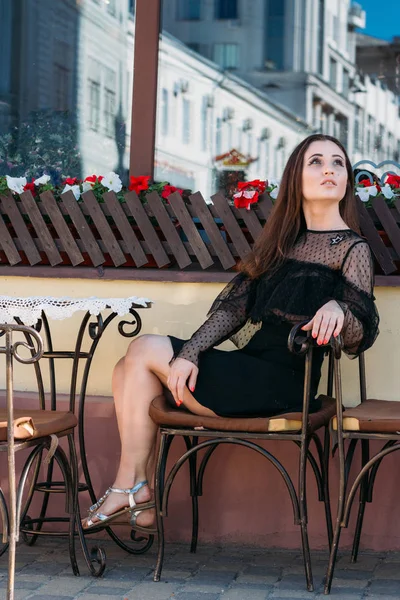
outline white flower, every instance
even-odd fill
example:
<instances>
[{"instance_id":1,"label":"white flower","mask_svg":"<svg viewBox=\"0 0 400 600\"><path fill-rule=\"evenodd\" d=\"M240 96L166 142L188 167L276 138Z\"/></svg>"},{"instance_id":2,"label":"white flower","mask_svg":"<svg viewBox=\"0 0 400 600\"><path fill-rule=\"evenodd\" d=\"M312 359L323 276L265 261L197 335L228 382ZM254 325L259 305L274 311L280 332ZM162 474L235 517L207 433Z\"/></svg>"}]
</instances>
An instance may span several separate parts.
<instances>
[{"instance_id":1,"label":"white flower","mask_svg":"<svg viewBox=\"0 0 400 600\"><path fill-rule=\"evenodd\" d=\"M369 195L374 197L376 196L378 192L378 188L377 188L376 184L368 187L369 193Z\"/></svg>"},{"instance_id":2,"label":"white flower","mask_svg":"<svg viewBox=\"0 0 400 600\"><path fill-rule=\"evenodd\" d=\"M370 191L369 193L370 187L365 188L363 187L358 187L357 189L357 193L359 197L362 202L368 202L370 193Z\"/></svg>"},{"instance_id":3,"label":"white flower","mask_svg":"<svg viewBox=\"0 0 400 600\"><path fill-rule=\"evenodd\" d=\"M74 185L72 186L68 184L66 184L64 189L62 193L63 194L68 191L72 191L74 195L76 200L79 200L81 194L79 185Z\"/></svg>"},{"instance_id":4,"label":"white flower","mask_svg":"<svg viewBox=\"0 0 400 600\"><path fill-rule=\"evenodd\" d=\"M392 190L389 184L387 184L381 188L381 190L386 199L392 199L394 196L395 195Z\"/></svg>"},{"instance_id":5,"label":"white flower","mask_svg":"<svg viewBox=\"0 0 400 600\"><path fill-rule=\"evenodd\" d=\"M26 184L27 184L27 180L26 177L11 177L7 175L6 176L7 184L9 189L14 192L18 194L19 194L23 193L24 189L23 189Z\"/></svg>"},{"instance_id":6,"label":"white flower","mask_svg":"<svg viewBox=\"0 0 400 600\"><path fill-rule=\"evenodd\" d=\"M81 185L82 185L82 193L84 193L92 189L92 183L84 181Z\"/></svg>"},{"instance_id":7,"label":"white flower","mask_svg":"<svg viewBox=\"0 0 400 600\"><path fill-rule=\"evenodd\" d=\"M103 186L107 188L109 191L113 191L117 193L122 189L122 182L119 176L119 175L114 172L109 172L103 176L103 178L101 182Z\"/></svg>"},{"instance_id":8,"label":"white flower","mask_svg":"<svg viewBox=\"0 0 400 600\"><path fill-rule=\"evenodd\" d=\"M41 177L35 180L34 181L35 186L43 185L47 184L50 179L51 179L49 175L43 174Z\"/></svg>"},{"instance_id":9,"label":"white flower","mask_svg":"<svg viewBox=\"0 0 400 600\"><path fill-rule=\"evenodd\" d=\"M276 200L279 192L280 181L276 179L272 178L268 183L268 187L273 186L274 186L274 189L269 193L270 197Z\"/></svg>"}]
</instances>

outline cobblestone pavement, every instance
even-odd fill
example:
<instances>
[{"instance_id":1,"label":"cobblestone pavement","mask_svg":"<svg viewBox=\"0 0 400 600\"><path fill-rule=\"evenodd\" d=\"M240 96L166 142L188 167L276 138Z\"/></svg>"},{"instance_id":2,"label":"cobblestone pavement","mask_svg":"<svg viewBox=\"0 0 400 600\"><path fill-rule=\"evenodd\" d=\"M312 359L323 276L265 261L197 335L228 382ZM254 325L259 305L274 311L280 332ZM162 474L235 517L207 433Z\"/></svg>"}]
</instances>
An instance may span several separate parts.
<instances>
[{"instance_id":1,"label":"cobblestone pavement","mask_svg":"<svg viewBox=\"0 0 400 600\"><path fill-rule=\"evenodd\" d=\"M162 580L158 583L152 582L152 572L155 562L155 548L151 549L146 555L134 556L128 555L110 541L100 540L107 553L107 567L103 577L98 580L88 576L83 560L79 555L81 577L73 577L70 567L66 540L41 540L33 548L20 544L17 551L16 600L28 599L45 600L93 600L97 599L122 600L246 600L320 599L327 598L323 595L322 582L328 558L324 552L313 552L315 593L308 593L305 589L305 581L301 553L297 551L265 550L258 548L199 546L197 554L190 554L186 544L167 544ZM374 553L362 552L356 565L349 564L349 554L341 554L338 561L331 597L342 600L387 600L400 599L400 553ZM0 563L0 599L6 599L7 571L7 557L3 556Z\"/></svg>"}]
</instances>

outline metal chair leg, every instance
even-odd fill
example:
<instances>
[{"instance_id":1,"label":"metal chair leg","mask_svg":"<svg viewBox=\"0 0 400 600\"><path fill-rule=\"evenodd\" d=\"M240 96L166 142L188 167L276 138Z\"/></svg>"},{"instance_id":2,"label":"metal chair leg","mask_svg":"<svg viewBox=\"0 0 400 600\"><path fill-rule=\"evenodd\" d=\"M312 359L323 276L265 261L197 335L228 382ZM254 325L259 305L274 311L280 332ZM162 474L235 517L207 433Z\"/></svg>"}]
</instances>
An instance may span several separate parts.
<instances>
[{"instance_id":1,"label":"metal chair leg","mask_svg":"<svg viewBox=\"0 0 400 600\"><path fill-rule=\"evenodd\" d=\"M157 583L160 579L163 565L165 541L164 532L164 525L163 520L165 516L162 509L163 505L164 489L166 466L167 459L170 445L172 441L173 437L161 432L161 437L155 476L155 492L156 514L158 537L158 550L157 561L154 573L153 580Z\"/></svg>"},{"instance_id":2,"label":"metal chair leg","mask_svg":"<svg viewBox=\"0 0 400 600\"><path fill-rule=\"evenodd\" d=\"M323 475L324 497L325 512L327 529L328 540L329 550L331 550L333 539L333 530L330 497L329 474L329 464L330 442L330 436L329 427L327 426L325 427L324 438L323 461L322 471Z\"/></svg>"},{"instance_id":3,"label":"metal chair leg","mask_svg":"<svg viewBox=\"0 0 400 600\"><path fill-rule=\"evenodd\" d=\"M330 551L330 556L325 580L324 593L326 596L330 593L336 561L341 531L342 530L345 507L347 480L346 475L344 453L343 438L339 442L339 460L340 464L339 471L339 492L337 513L334 534L332 545Z\"/></svg>"},{"instance_id":4,"label":"metal chair leg","mask_svg":"<svg viewBox=\"0 0 400 600\"><path fill-rule=\"evenodd\" d=\"M307 511L306 488L306 472L307 460L308 444L307 440L303 440L301 445L300 454L299 477L299 499L300 521L302 543L303 555L306 579L307 586L307 590L311 592L314 588L313 581L310 550L309 544L307 524Z\"/></svg>"},{"instance_id":5,"label":"metal chair leg","mask_svg":"<svg viewBox=\"0 0 400 600\"><path fill-rule=\"evenodd\" d=\"M40 472L40 468L42 464L42 451L37 457L34 465L32 469L32 478L26 498L20 521L20 527L23 527L27 524L25 520L28 514L29 509L31 504L36 487ZM29 546L33 546L38 538L38 535L30 535L24 532L21 532L21 536L25 543Z\"/></svg>"},{"instance_id":6,"label":"metal chair leg","mask_svg":"<svg viewBox=\"0 0 400 600\"><path fill-rule=\"evenodd\" d=\"M54 457L58 464L61 470L65 485L66 503L66 511L69 516L69 529L68 534L70 559L71 565L74 575L79 576L79 567L76 559L75 544L75 523L76 515L77 493L76 487L77 483L76 474L70 464L65 453L59 446L55 453ZM71 442L69 442L70 447L71 449ZM70 438L71 433L68 437Z\"/></svg>"},{"instance_id":7,"label":"metal chair leg","mask_svg":"<svg viewBox=\"0 0 400 600\"><path fill-rule=\"evenodd\" d=\"M314 441L317 452L319 463L319 469L315 459L312 461L312 455L310 451L307 453L307 457L313 469L315 475L318 488L318 499L324 503L326 524L329 549L331 548L333 533L331 512L329 486L329 464L330 436L329 429L326 425L325 429L324 440L324 445L316 433L313 434L312 439ZM301 446L300 442L296 443L300 448Z\"/></svg>"},{"instance_id":8,"label":"metal chair leg","mask_svg":"<svg viewBox=\"0 0 400 600\"><path fill-rule=\"evenodd\" d=\"M10 519L9 536L9 543L8 572L7 595L7 600L14 600L15 572L16 546L18 535L18 529L19 531L16 515L16 498L15 475L15 461L14 448L11 453L9 451L9 493L10 497L9 510Z\"/></svg>"},{"instance_id":9,"label":"metal chair leg","mask_svg":"<svg viewBox=\"0 0 400 600\"><path fill-rule=\"evenodd\" d=\"M354 564L357 560L364 516L370 477L367 475L362 481L360 485L359 500L359 507L352 550L351 561ZM361 469L369 460L369 440L361 440Z\"/></svg>"},{"instance_id":10,"label":"metal chair leg","mask_svg":"<svg viewBox=\"0 0 400 600\"><path fill-rule=\"evenodd\" d=\"M192 501L192 531L190 551L191 553L195 553L197 548L199 522L198 499L197 470L197 453L193 453L189 458L190 493ZM184 435L186 446L188 450L198 444L198 437L194 436L191 439Z\"/></svg>"},{"instance_id":11,"label":"metal chair leg","mask_svg":"<svg viewBox=\"0 0 400 600\"><path fill-rule=\"evenodd\" d=\"M325 581L324 592L327 596L330 593L338 549L345 508L346 491L347 483L347 476L346 463L349 469L347 459L345 462L344 440L342 434L343 428L341 379L340 372L340 365L339 361L335 356L335 382L337 409L337 432L338 434L337 441L339 464L339 487L338 506L337 510L334 534Z\"/></svg>"},{"instance_id":12,"label":"metal chair leg","mask_svg":"<svg viewBox=\"0 0 400 600\"><path fill-rule=\"evenodd\" d=\"M89 552L86 542L85 534L82 526L81 517L78 494L79 493L78 488L79 483L78 472L78 465L75 442L72 434L68 437L70 453L71 469L74 480L74 485L73 487L75 495L74 501L74 537L76 528L80 542L84 558L91 575L95 577L100 577L104 572L106 565L106 555L104 549L98 546L92 547L91 551ZM96 563L100 566L97 568L93 565ZM70 540L70 549L71 547L71 538ZM75 540L73 539L73 544L75 544Z\"/></svg>"}]
</instances>

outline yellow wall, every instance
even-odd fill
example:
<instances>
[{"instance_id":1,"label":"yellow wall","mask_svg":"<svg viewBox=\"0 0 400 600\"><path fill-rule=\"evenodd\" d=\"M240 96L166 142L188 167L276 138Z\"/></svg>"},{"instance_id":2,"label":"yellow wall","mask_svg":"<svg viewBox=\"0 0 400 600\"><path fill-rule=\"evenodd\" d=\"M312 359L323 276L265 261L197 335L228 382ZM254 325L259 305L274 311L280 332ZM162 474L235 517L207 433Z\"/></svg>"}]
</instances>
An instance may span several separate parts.
<instances>
[{"instance_id":1,"label":"yellow wall","mask_svg":"<svg viewBox=\"0 0 400 600\"><path fill-rule=\"evenodd\" d=\"M53 279L21 277L0 277L1 294L15 296L43 295L79 297L97 296L102 297L113 297L144 296L154 300L152 309L140 311L143 321L142 333L169 334L186 338L201 324L213 299L222 288L224 284L202 283L167 283L135 281L116 281L69 279ZM375 345L366 355L368 392L370 397L396 400L400 398L399 374L400 354L400 326L398 317L400 302L400 288L390 288L378 287L375 292L381 318L380 335ZM124 353L130 341L120 336L117 329L118 317L109 327L99 345L93 364L87 393L97 395L109 395L112 367ZM72 349L81 316L64 321L54 322L55 346L64 349ZM357 361L351 361L345 358L342 363L346 404L357 403L358 394L357 383ZM17 365L14 388L21 390L35 390L35 384L32 366ZM69 373L67 362L63 362L57 373L60 393L68 390ZM4 388L4 369L0 371L0 387ZM232 347L228 341L223 347Z\"/></svg>"}]
</instances>

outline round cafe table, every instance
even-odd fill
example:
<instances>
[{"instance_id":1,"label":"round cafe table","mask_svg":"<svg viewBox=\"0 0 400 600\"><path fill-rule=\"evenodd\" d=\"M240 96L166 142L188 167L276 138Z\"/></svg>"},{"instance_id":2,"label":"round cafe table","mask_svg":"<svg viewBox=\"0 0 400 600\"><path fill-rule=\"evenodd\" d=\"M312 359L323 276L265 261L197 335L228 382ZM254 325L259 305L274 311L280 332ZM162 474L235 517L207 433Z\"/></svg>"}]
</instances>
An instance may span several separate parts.
<instances>
[{"instance_id":1,"label":"round cafe table","mask_svg":"<svg viewBox=\"0 0 400 600\"><path fill-rule=\"evenodd\" d=\"M87 386L93 359L97 348L105 331L116 317L123 317L118 324L118 331L123 337L132 338L138 335L141 330L142 322L138 311L151 308L151 299L133 296L126 298L107 298L89 297L85 298L23 297L0 296L0 323L16 323L33 327L42 336L45 348L42 359L34 364L38 395L38 409L57 410L57 388L56 365L61 361L71 361L71 374L68 393L69 399L69 410L78 416L78 439L76 444L81 459L82 471L82 481L78 481L77 492L88 492L92 503L96 502L97 497L94 491L88 467L85 445L85 402ZM26 542L32 546L40 535L68 535L64 532L42 531L43 524L68 521L67 517L47 517L48 506L50 494L66 492L64 482L54 481L54 460L49 462L45 481L39 481L39 474L41 463L40 457L32 467L32 481L25 504L21 513L21 521L20 530ZM88 568L95 577L101 575L105 568L106 559L104 550L98 546L88 551L85 538L86 534L81 525L79 502L77 502L77 531ZM72 348L56 347L52 336L55 321L69 319L78 312L80 316ZM137 538L132 530L130 542L123 541L110 526L105 529L112 539L122 548L131 554L141 554L149 549L153 541L153 536ZM39 493L43 494L39 516L33 519L28 513L34 496ZM46 387L42 364L48 360L48 384ZM28 333L24 335L34 348ZM75 447L69 449L75 453Z\"/></svg>"}]
</instances>

